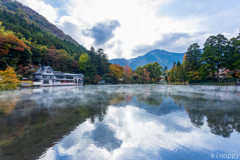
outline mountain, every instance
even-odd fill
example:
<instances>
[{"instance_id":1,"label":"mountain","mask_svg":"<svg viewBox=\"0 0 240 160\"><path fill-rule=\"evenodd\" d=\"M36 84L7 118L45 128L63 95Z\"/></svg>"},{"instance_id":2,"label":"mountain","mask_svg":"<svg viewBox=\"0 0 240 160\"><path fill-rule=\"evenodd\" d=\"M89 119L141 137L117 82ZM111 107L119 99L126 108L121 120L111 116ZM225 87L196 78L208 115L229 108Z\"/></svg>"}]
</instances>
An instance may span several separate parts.
<instances>
[{"instance_id":1,"label":"mountain","mask_svg":"<svg viewBox=\"0 0 240 160\"><path fill-rule=\"evenodd\" d=\"M125 66L127 63L129 66L129 60L128 60L124 58L116 58L118 59L113 59L108 61L113 64L118 64L122 66Z\"/></svg>"},{"instance_id":2,"label":"mountain","mask_svg":"<svg viewBox=\"0 0 240 160\"><path fill-rule=\"evenodd\" d=\"M35 11L28 7L17 1L5 0L0 0L0 9L6 9L12 12L16 13L21 17L25 19L29 22L34 22L44 31L49 32L55 35L60 39L64 40L65 39L77 45L79 45L71 36L64 34L64 32L56 27L56 26L49 22L46 18L39 14Z\"/></svg>"},{"instance_id":3,"label":"mountain","mask_svg":"<svg viewBox=\"0 0 240 160\"><path fill-rule=\"evenodd\" d=\"M176 62L180 61L181 63L183 60L183 55L186 53L176 53L170 52L163 50L155 49L142 56L141 56L134 58L128 60L123 58L119 59L115 59L109 60L110 63L115 64L119 64L122 66L126 65L127 63L134 71L138 66L142 66L145 65L149 63L152 63L157 61L163 67L168 66L168 69L171 69L173 65L174 61Z\"/></svg>"}]
</instances>

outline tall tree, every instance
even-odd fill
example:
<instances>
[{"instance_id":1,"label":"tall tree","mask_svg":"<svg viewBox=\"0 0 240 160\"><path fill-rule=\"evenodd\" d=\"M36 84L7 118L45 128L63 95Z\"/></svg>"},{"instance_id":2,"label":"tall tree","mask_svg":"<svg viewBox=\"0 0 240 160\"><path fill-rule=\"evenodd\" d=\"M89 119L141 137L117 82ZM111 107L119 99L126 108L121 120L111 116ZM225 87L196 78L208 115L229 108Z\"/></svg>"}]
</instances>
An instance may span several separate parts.
<instances>
[{"instance_id":1,"label":"tall tree","mask_svg":"<svg viewBox=\"0 0 240 160\"><path fill-rule=\"evenodd\" d=\"M226 39L224 36L224 35L219 34L216 36L210 36L206 41L204 45L204 51L209 47L211 47L212 54L214 55L214 59L216 64L217 72L217 78L219 78L219 71L220 67L224 66L224 54L226 47L228 43L227 37ZM209 49L208 51L210 51Z\"/></svg>"},{"instance_id":2,"label":"tall tree","mask_svg":"<svg viewBox=\"0 0 240 160\"><path fill-rule=\"evenodd\" d=\"M168 71L168 66L165 66L163 70L163 76L166 76Z\"/></svg>"},{"instance_id":3,"label":"tall tree","mask_svg":"<svg viewBox=\"0 0 240 160\"><path fill-rule=\"evenodd\" d=\"M109 74L107 75L113 79L113 83L118 83L120 79L122 76L124 68L121 66L117 64L111 64L109 70Z\"/></svg>"},{"instance_id":4,"label":"tall tree","mask_svg":"<svg viewBox=\"0 0 240 160\"><path fill-rule=\"evenodd\" d=\"M98 61L96 62L98 62L97 65L98 74L101 75L102 75L108 72L108 71L110 64L108 61L108 57L107 54L105 54L103 49L99 48L96 54L97 56Z\"/></svg>"},{"instance_id":5,"label":"tall tree","mask_svg":"<svg viewBox=\"0 0 240 160\"><path fill-rule=\"evenodd\" d=\"M175 77L174 73L175 71L175 67L174 67L170 70L169 75L169 81L171 82L175 82Z\"/></svg>"},{"instance_id":6,"label":"tall tree","mask_svg":"<svg viewBox=\"0 0 240 160\"><path fill-rule=\"evenodd\" d=\"M83 73L84 74L86 74L88 69L89 69L90 65L90 58L87 53L85 53L81 55L79 59L79 71Z\"/></svg>"},{"instance_id":7,"label":"tall tree","mask_svg":"<svg viewBox=\"0 0 240 160\"><path fill-rule=\"evenodd\" d=\"M176 62L174 60L173 67L174 68L176 66Z\"/></svg>"},{"instance_id":8,"label":"tall tree","mask_svg":"<svg viewBox=\"0 0 240 160\"><path fill-rule=\"evenodd\" d=\"M188 71L187 64L187 59L186 54L184 54L182 63L183 75L183 81L186 81L188 79L187 74L187 69Z\"/></svg>"},{"instance_id":9,"label":"tall tree","mask_svg":"<svg viewBox=\"0 0 240 160\"><path fill-rule=\"evenodd\" d=\"M187 67L187 71L195 71L199 69L201 65L199 62L201 58L201 52L200 47L197 43L193 43L195 44L190 45L187 52L186 53L186 66L184 67Z\"/></svg>"},{"instance_id":10,"label":"tall tree","mask_svg":"<svg viewBox=\"0 0 240 160\"><path fill-rule=\"evenodd\" d=\"M200 72L204 71L205 72L211 73L213 78L215 78L215 73L217 70L217 62L218 60L214 53L215 53L215 48L211 47L213 46L209 46L204 48L204 52L203 52L201 60L202 64L200 70Z\"/></svg>"},{"instance_id":11,"label":"tall tree","mask_svg":"<svg viewBox=\"0 0 240 160\"><path fill-rule=\"evenodd\" d=\"M226 51L224 53L224 65L231 70L235 70L240 69L240 36L238 36L238 37L230 39L228 43Z\"/></svg>"},{"instance_id":12,"label":"tall tree","mask_svg":"<svg viewBox=\"0 0 240 160\"><path fill-rule=\"evenodd\" d=\"M168 66L165 66L164 69L164 71L168 70Z\"/></svg>"},{"instance_id":13,"label":"tall tree","mask_svg":"<svg viewBox=\"0 0 240 160\"><path fill-rule=\"evenodd\" d=\"M182 66L178 60L178 62L176 68L176 73L177 71L176 77L176 81L179 82L183 82L183 70Z\"/></svg>"}]
</instances>

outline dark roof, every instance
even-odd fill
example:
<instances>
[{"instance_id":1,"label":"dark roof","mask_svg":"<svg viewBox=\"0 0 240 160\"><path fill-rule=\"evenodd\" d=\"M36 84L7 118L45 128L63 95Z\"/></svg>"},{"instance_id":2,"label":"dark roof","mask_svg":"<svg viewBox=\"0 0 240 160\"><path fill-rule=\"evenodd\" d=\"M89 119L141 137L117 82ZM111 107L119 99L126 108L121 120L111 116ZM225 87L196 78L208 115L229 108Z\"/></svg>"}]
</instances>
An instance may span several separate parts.
<instances>
[{"instance_id":1,"label":"dark roof","mask_svg":"<svg viewBox=\"0 0 240 160\"><path fill-rule=\"evenodd\" d=\"M41 74L47 70L49 67L51 69L54 75L55 75L55 73L50 66L43 66L40 68L39 69L35 74ZM44 68L44 69L43 70L43 68Z\"/></svg>"}]
</instances>

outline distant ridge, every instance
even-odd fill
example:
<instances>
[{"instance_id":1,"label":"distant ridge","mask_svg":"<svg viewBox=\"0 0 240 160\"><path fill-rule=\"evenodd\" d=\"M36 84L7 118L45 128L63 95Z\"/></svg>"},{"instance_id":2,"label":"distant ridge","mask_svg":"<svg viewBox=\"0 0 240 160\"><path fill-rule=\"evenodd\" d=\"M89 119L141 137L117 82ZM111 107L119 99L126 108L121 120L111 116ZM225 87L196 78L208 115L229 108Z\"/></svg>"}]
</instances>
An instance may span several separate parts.
<instances>
[{"instance_id":1,"label":"distant ridge","mask_svg":"<svg viewBox=\"0 0 240 160\"><path fill-rule=\"evenodd\" d=\"M142 56L139 56L128 60L123 58L112 59L108 61L113 64L118 64L122 66L126 65L127 63L134 71L138 66L142 66L146 64L155 62L157 61L163 67L168 66L168 69L171 69L173 65L174 61L176 62L180 61L182 64L183 59L183 55L186 53L176 53L170 52L163 50L156 49L149 52Z\"/></svg>"}]
</instances>

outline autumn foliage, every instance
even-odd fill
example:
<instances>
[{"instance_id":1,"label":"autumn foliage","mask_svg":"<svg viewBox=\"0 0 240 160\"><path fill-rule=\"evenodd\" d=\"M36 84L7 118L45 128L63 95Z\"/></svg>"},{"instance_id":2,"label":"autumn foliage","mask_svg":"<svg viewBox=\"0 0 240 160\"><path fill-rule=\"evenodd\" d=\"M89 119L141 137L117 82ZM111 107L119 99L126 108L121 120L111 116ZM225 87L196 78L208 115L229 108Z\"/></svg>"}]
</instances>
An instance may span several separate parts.
<instances>
[{"instance_id":1,"label":"autumn foliage","mask_svg":"<svg viewBox=\"0 0 240 160\"><path fill-rule=\"evenodd\" d=\"M131 68L126 64L124 67L124 71L128 76L132 76L133 73Z\"/></svg>"},{"instance_id":2,"label":"autumn foliage","mask_svg":"<svg viewBox=\"0 0 240 160\"><path fill-rule=\"evenodd\" d=\"M0 33L0 56L4 56L8 55L9 51L9 49L12 49L17 51L21 51L21 52L25 50L25 49L29 49L30 51L30 47L25 44L23 40L19 40L15 35L7 35L5 36Z\"/></svg>"},{"instance_id":3,"label":"autumn foliage","mask_svg":"<svg viewBox=\"0 0 240 160\"><path fill-rule=\"evenodd\" d=\"M70 70L72 72L78 72L79 64L77 61L72 58L69 57L68 53L64 50L62 49L58 50L53 46L50 47L52 48L44 50L47 53L42 53L41 55L43 64L51 66L54 70L59 71L61 71L66 72Z\"/></svg>"},{"instance_id":4,"label":"autumn foliage","mask_svg":"<svg viewBox=\"0 0 240 160\"><path fill-rule=\"evenodd\" d=\"M0 71L0 90L3 90L16 89L20 84L19 80L16 77L16 75L13 69L12 68L8 68L4 71Z\"/></svg>"},{"instance_id":5,"label":"autumn foliage","mask_svg":"<svg viewBox=\"0 0 240 160\"><path fill-rule=\"evenodd\" d=\"M114 81L115 82L116 82L121 78L123 73L124 67L123 67L118 64L111 64L109 68L109 72L108 76L112 77Z\"/></svg>"},{"instance_id":6,"label":"autumn foliage","mask_svg":"<svg viewBox=\"0 0 240 160\"><path fill-rule=\"evenodd\" d=\"M163 69L158 62L153 62L155 63L150 63L145 65L142 67L140 66L136 69L134 78L135 78L138 83L155 83L159 81L160 79L160 77L162 73L162 69Z\"/></svg>"},{"instance_id":7,"label":"autumn foliage","mask_svg":"<svg viewBox=\"0 0 240 160\"><path fill-rule=\"evenodd\" d=\"M239 79L240 78L240 71L236 73L236 75Z\"/></svg>"},{"instance_id":8,"label":"autumn foliage","mask_svg":"<svg viewBox=\"0 0 240 160\"><path fill-rule=\"evenodd\" d=\"M96 83L97 85L99 81L100 82L102 78L101 77L100 75L96 75L94 78L95 85Z\"/></svg>"}]
</instances>

